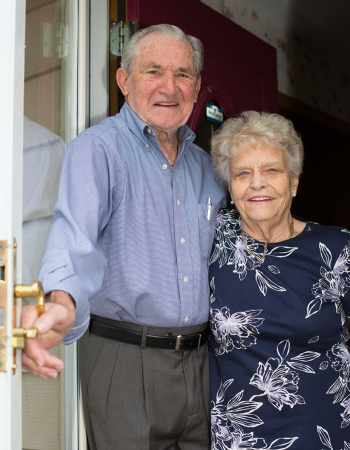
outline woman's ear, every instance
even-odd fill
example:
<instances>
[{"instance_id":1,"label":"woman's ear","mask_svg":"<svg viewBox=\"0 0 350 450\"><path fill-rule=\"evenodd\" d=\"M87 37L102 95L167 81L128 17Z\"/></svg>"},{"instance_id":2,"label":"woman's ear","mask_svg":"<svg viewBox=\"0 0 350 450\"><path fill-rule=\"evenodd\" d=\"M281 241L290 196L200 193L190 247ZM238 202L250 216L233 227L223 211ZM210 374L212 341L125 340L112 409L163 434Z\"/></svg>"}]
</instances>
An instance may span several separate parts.
<instances>
[{"instance_id":1,"label":"woman's ear","mask_svg":"<svg viewBox=\"0 0 350 450\"><path fill-rule=\"evenodd\" d=\"M235 203L234 200L230 187L229 185L228 188L227 188L230 200L230 204L233 205Z\"/></svg>"},{"instance_id":2,"label":"woman's ear","mask_svg":"<svg viewBox=\"0 0 350 450\"><path fill-rule=\"evenodd\" d=\"M296 196L299 182L299 177L295 176L292 176L291 179L291 187L292 197L294 197Z\"/></svg>"}]
</instances>

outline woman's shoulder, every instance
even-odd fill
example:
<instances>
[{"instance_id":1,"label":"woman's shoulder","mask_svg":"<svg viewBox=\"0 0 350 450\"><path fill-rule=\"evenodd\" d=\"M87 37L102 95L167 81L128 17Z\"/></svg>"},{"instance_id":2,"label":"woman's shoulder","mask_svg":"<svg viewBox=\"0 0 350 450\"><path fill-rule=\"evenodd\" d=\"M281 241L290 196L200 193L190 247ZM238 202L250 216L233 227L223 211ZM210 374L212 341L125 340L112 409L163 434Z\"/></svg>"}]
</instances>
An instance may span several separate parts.
<instances>
[{"instance_id":1,"label":"woman's shoulder","mask_svg":"<svg viewBox=\"0 0 350 450\"><path fill-rule=\"evenodd\" d=\"M307 222L306 225L305 231L310 233L314 236L322 237L326 239L330 239L341 240L346 241L350 239L350 229L334 225L325 225L314 222Z\"/></svg>"},{"instance_id":2,"label":"woman's shoulder","mask_svg":"<svg viewBox=\"0 0 350 450\"><path fill-rule=\"evenodd\" d=\"M305 237L319 242L319 245L324 245L339 252L345 247L350 247L350 230L343 227L332 225L324 225L317 223L312 222L308 222L303 233Z\"/></svg>"}]
</instances>

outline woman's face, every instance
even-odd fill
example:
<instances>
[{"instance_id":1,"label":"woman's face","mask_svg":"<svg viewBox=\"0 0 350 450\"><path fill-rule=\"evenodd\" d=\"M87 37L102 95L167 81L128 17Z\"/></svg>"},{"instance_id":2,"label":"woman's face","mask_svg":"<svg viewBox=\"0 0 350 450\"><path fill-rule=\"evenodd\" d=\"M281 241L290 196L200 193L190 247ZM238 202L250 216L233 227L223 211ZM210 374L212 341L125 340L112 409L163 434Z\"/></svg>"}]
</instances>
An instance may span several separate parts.
<instances>
[{"instance_id":1,"label":"woman's face","mask_svg":"<svg viewBox=\"0 0 350 450\"><path fill-rule=\"evenodd\" d=\"M266 225L279 223L285 218L289 217L290 209L293 196L295 196L298 184L298 178L290 174L287 164L287 156L286 152L270 144L261 141L259 142L242 144L233 152L230 163L230 194L243 220L251 225Z\"/></svg>"}]
</instances>

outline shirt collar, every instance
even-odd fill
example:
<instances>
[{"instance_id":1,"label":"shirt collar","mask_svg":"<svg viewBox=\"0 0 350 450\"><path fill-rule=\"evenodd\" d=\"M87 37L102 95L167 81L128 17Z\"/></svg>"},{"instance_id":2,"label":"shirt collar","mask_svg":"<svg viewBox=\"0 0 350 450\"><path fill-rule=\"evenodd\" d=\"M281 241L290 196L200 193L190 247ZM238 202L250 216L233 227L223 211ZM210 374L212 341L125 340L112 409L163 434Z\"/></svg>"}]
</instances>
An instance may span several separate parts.
<instances>
[{"instance_id":1,"label":"shirt collar","mask_svg":"<svg viewBox=\"0 0 350 450\"><path fill-rule=\"evenodd\" d=\"M124 120L127 126L133 134L135 134L145 142L153 136L156 136L152 128L138 116L136 112L125 101L119 113L120 117ZM193 142L196 136L192 129L186 125L180 127L178 131L179 141L180 145L185 141L189 142Z\"/></svg>"}]
</instances>

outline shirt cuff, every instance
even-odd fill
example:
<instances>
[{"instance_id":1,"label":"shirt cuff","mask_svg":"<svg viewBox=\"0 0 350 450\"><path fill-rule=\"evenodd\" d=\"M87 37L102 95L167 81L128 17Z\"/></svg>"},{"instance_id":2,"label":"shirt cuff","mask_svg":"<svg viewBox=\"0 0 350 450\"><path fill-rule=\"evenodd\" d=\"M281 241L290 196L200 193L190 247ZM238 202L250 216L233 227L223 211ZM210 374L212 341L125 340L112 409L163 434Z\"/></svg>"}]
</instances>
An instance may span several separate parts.
<instances>
[{"instance_id":1,"label":"shirt cuff","mask_svg":"<svg viewBox=\"0 0 350 450\"><path fill-rule=\"evenodd\" d=\"M63 341L66 346L75 342L84 334L87 329L89 325L90 319L90 314L87 319L80 325L74 326L66 336L65 336Z\"/></svg>"},{"instance_id":2,"label":"shirt cuff","mask_svg":"<svg viewBox=\"0 0 350 450\"><path fill-rule=\"evenodd\" d=\"M39 278L43 284L44 292L47 293L57 290L66 292L74 299L76 310L76 319L73 327L63 340L66 345L74 342L82 336L88 327L90 316L90 310L88 298L88 293L83 291L79 282L78 277L74 272L73 266L69 257L63 259L61 253L59 260L60 264L53 265L44 262L39 275Z\"/></svg>"}]
</instances>

